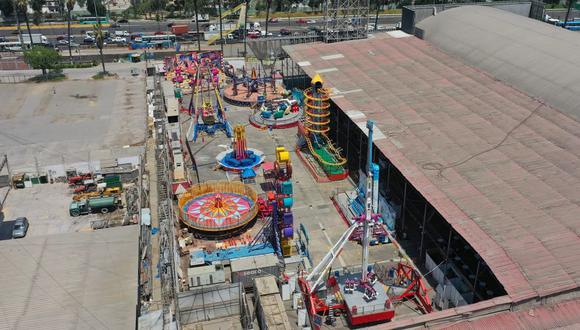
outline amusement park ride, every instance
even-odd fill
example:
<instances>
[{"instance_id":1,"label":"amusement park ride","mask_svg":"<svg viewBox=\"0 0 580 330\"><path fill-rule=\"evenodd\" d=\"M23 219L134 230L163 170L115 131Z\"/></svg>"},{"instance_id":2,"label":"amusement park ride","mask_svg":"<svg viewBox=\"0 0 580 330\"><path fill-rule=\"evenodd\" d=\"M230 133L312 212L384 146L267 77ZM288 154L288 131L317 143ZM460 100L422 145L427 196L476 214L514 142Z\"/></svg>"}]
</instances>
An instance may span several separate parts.
<instances>
[{"instance_id":1,"label":"amusement park ride","mask_svg":"<svg viewBox=\"0 0 580 330\"><path fill-rule=\"evenodd\" d=\"M269 76L262 77L256 69L257 68L252 68L251 75L248 76L245 66L242 70L242 75L238 76L232 66L223 71L230 80L231 78L232 84L224 89L224 99L229 103L240 106L251 106L257 103L259 99L272 100L279 97L277 88L274 77L274 72L271 72Z\"/></svg>"},{"instance_id":2,"label":"amusement park ride","mask_svg":"<svg viewBox=\"0 0 580 330\"><path fill-rule=\"evenodd\" d=\"M246 170L252 170L259 166L263 161L265 157L261 151L256 149L248 148L247 145L245 130L245 126L241 125L236 125L234 128L234 136L231 149L221 152L216 158L219 165L226 170L236 172L242 172Z\"/></svg>"},{"instance_id":3,"label":"amusement park ride","mask_svg":"<svg viewBox=\"0 0 580 330\"><path fill-rule=\"evenodd\" d=\"M299 138L297 147L298 155L302 154L306 164L314 173L320 173L327 177L324 179L317 174L318 181L336 181L345 179L348 175L348 170L343 166L348 162L346 158L342 156L340 150L334 146L327 134L330 130L329 124L330 122L330 98L328 89L323 88L323 81L320 75L316 74L311 81L311 86L304 91L305 105L305 117L304 122L298 125L298 132Z\"/></svg>"},{"instance_id":4,"label":"amusement park ride","mask_svg":"<svg viewBox=\"0 0 580 330\"><path fill-rule=\"evenodd\" d=\"M188 137L195 142L200 134L214 135L219 130L223 131L228 137L232 137L232 128L226 117L226 109L223 104L221 94L221 88L224 82L223 65L223 54L218 51L210 51L206 52L193 52L186 54L179 54L172 58L166 58L165 65L167 71L166 78L172 80L175 86L175 94L180 100L180 104L183 103L183 95L191 91L191 97L187 111L193 118L188 132Z\"/></svg>"},{"instance_id":5,"label":"amusement park ride","mask_svg":"<svg viewBox=\"0 0 580 330\"><path fill-rule=\"evenodd\" d=\"M351 225L317 266L306 277L302 276L297 280L309 315L311 324L314 329L320 328L325 317L327 323L332 323L335 315L341 313L346 315L348 321L351 326L360 326L393 320L395 313L395 304L407 300L415 302L422 313L430 313L432 309L431 303L423 277L409 258L404 253L390 233L386 232L389 238L404 256L405 261L400 261L393 273L393 284L389 289L380 280L369 264L369 243L372 230L376 226L379 215L373 212L373 186L372 151L373 122L369 120L367 124L369 141L368 156L369 163L366 184L366 197L365 212L356 218ZM331 266L342 250L347 241L353 240L353 235L357 230L361 230L362 260L361 272L336 272L329 274ZM393 294L396 288L401 293L397 295Z\"/></svg>"}]
</instances>

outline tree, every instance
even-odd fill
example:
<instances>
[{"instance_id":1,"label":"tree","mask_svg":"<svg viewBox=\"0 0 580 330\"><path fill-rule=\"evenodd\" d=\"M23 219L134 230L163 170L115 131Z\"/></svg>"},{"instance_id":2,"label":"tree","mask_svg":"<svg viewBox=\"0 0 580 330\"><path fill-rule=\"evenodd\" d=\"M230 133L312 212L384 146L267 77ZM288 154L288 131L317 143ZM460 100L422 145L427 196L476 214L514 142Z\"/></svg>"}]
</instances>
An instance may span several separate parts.
<instances>
[{"instance_id":1,"label":"tree","mask_svg":"<svg viewBox=\"0 0 580 330\"><path fill-rule=\"evenodd\" d=\"M31 0L31 1L30 5L34 12L33 17L33 21L35 25L39 25L41 21L42 15L42 9L46 2L46 0Z\"/></svg>"},{"instance_id":2,"label":"tree","mask_svg":"<svg viewBox=\"0 0 580 330\"><path fill-rule=\"evenodd\" d=\"M94 28L95 34L96 44L99 50L101 60L102 68L102 72L104 76L107 73L105 67L105 65L103 53L104 42L105 40L104 35L100 21L101 20L97 20L98 23L93 26Z\"/></svg>"},{"instance_id":3,"label":"tree","mask_svg":"<svg viewBox=\"0 0 580 330\"><path fill-rule=\"evenodd\" d=\"M0 12L6 17L7 17L13 14L14 10L13 0L0 0Z\"/></svg>"},{"instance_id":4,"label":"tree","mask_svg":"<svg viewBox=\"0 0 580 330\"><path fill-rule=\"evenodd\" d=\"M272 0L266 0L267 4L266 11L265 31L266 34L265 35L266 39L268 36L268 31L269 17L271 5Z\"/></svg>"},{"instance_id":5,"label":"tree","mask_svg":"<svg viewBox=\"0 0 580 330\"><path fill-rule=\"evenodd\" d=\"M91 14L93 16L98 17L96 16L102 17L106 16L106 8L102 3L101 1L97 0L86 0L86 8ZM96 8L96 13L95 11Z\"/></svg>"},{"instance_id":6,"label":"tree","mask_svg":"<svg viewBox=\"0 0 580 330\"><path fill-rule=\"evenodd\" d=\"M24 56L26 62L35 69L41 69L44 77L48 71L54 69L56 65L60 62L61 57L56 50L47 47L41 46L34 46L30 49L25 51Z\"/></svg>"},{"instance_id":7,"label":"tree","mask_svg":"<svg viewBox=\"0 0 580 330\"><path fill-rule=\"evenodd\" d=\"M29 20L27 12L28 8L28 0L16 0L16 7L17 11L24 14L26 25L30 40L30 45L33 46L34 44L30 27Z\"/></svg>"},{"instance_id":8,"label":"tree","mask_svg":"<svg viewBox=\"0 0 580 330\"><path fill-rule=\"evenodd\" d=\"M68 42L69 58L71 63L72 63L72 59L71 38L71 13L74 8L76 1L74 0L66 0L67 18L68 38Z\"/></svg>"}]
</instances>

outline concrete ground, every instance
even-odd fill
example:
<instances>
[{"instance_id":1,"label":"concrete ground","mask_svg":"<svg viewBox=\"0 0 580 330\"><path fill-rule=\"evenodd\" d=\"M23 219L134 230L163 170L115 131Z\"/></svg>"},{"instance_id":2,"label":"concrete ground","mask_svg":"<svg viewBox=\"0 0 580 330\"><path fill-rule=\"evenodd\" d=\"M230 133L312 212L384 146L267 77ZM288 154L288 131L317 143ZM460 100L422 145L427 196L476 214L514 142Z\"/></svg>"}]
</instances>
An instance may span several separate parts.
<instances>
[{"instance_id":1,"label":"concrete ground","mask_svg":"<svg viewBox=\"0 0 580 330\"><path fill-rule=\"evenodd\" d=\"M269 131L258 129L248 124L249 109L227 105L227 117L232 125L241 124L246 125L246 131L248 147L261 150L266 156L266 162L275 160L275 146L283 146L290 151L293 169L294 203L293 210L295 222L294 228L296 233L301 223L305 226L309 233L311 241L310 252L314 263L318 263L347 229L347 224L340 216L330 199L331 195L339 191L352 190L355 186L348 180L321 184L316 182L296 154L294 149L296 141L296 128ZM229 146L231 142L222 131L213 136L199 137L196 143L190 142L198 167L201 182L209 180L224 180L239 181L239 175L217 170L215 156ZM360 265L362 250L358 244L352 242L348 242L333 267L340 267ZM393 257L393 249L389 246L384 245L370 247L370 263L384 261ZM180 119L184 125L182 136L184 137L191 122L188 115L182 114ZM260 193L264 192L261 185L264 181L260 168L254 188ZM194 183L196 178L189 165L190 177Z\"/></svg>"},{"instance_id":2,"label":"concrete ground","mask_svg":"<svg viewBox=\"0 0 580 330\"><path fill-rule=\"evenodd\" d=\"M96 81L90 78L99 71L100 67L86 69L64 70L69 79L60 82L5 84L0 89L0 99L2 103L0 110L0 150L7 153L12 171L36 171L37 167L62 165L67 168L73 163L116 158L116 154L128 155L127 146L136 146L144 144L146 111L144 92L144 64L116 64L106 64L109 71L118 74L116 78ZM142 71L139 76L132 76L130 70L135 67ZM36 70L29 70L30 74Z\"/></svg>"},{"instance_id":3,"label":"concrete ground","mask_svg":"<svg viewBox=\"0 0 580 330\"><path fill-rule=\"evenodd\" d=\"M3 220L0 224L0 240L4 240L11 239L12 229L14 224L13 220L18 217L26 217L29 221L30 227L24 240L33 239L36 237L61 233L91 231L90 222L106 218L122 218L124 210L118 210L107 215L95 214L91 214L78 217L73 217L69 215L69 207L73 195L67 184L61 183L55 184L48 184L34 185L30 188L20 189L12 189L9 193L4 206L3 213Z\"/></svg>"}]
</instances>

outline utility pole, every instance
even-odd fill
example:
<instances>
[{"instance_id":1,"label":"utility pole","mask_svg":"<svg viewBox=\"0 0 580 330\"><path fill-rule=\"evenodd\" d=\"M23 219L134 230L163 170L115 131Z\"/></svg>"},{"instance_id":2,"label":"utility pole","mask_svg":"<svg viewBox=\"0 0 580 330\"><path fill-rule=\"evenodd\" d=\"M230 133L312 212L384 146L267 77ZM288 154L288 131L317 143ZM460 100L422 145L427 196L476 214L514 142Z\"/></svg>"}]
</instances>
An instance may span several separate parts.
<instances>
[{"instance_id":1,"label":"utility pole","mask_svg":"<svg viewBox=\"0 0 580 330\"><path fill-rule=\"evenodd\" d=\"M268 29L269 17L271 5L272 0L266 0L267 4L266 14L265 29L265 36L267 39L268 35Z\"/></svg>"},{"instance_id":2,"label":"utility pole","mask_svg":"<svg viewBox=\"0 0 580 330\"><path fill-rule=\"evenodd\" d=\"M377 5L375 19L374 31L376 32L378 28L378 23L379 13L381 6L381 1L383 0L374 0L377 1Z\"/></svg>"},{"instance_id":3,"label":"utility pole","mask_svg":"<svg viewBox=\"0 0 580 330\"><path fill-rule=\"evenodd\" d=\"M200 41L199 32L199 17L198 13L197 0L193 0L195 16L196 28L196 36L197 40L198 52L201 51Z\"/></svg>"},{"instance_id":4,"label":"utility pole","mask_svg":"<svg viewBox=\"0 0 580 330\"><path fill-rule=\"evenodd\" d=\"M247 56L247 30L248 22L247 24L248 13L250 2L250 0L246 0L246 6L244 16L243 28L244 44L244 58L248 57Z\"/></svg>"},{"instance_id":5,"label":"utility pole","mask_svg":"<svg viewBox=\"0 0 580 330\"><path fill-rule=\"evenodd\" d=\"M572 4L573 4L573 0L568 0L568 5L567 12L565 18L564 25L563 23L563 28L566 28L571 10Z\"/></svg>"},{"instance_id":6,"label":"utility pole","mask_svg":"<svg viewBox=\"0 0 580 330\"><path fill-rule=\"evenodd\" d=\"M20 43L21 48L24 49L24 46L22 36L20 23L19 18L19 13L17 4L15 0L13 1L14 13L16 19L18 35Z\"/></svg>"},{"instance_id":7,"label":"utility pole","mask_svg":"<svg viewBox=\"0 0 580 330\"><path fill-rule=\"evenodd\" d=\"M218 5L219 23L220 43L221 53L222 51L222 56L224 56L224 44L225 40L223 38L223 33L222 14L222 0L218 0Z\"/></svg>"}]
</instances>

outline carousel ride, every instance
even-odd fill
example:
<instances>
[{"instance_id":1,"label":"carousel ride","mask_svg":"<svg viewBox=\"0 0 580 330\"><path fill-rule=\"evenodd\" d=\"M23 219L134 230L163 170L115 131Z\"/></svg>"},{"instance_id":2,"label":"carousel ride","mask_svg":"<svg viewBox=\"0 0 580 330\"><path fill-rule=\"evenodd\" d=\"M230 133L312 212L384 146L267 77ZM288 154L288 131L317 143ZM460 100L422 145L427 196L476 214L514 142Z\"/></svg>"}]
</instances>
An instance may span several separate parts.
<instances>
[{"instance_id":1,"label":"carousel ride","mask_svg":"<svg viewBox=\"0 0 580 330\"><path fill-rule=\"evenodd\" d=\"M305 118L304 123L298 123L298 134L299 136L297 148L298 153L319 182L343 180L348 176L348 171L344 166L348 160L341 155L340 149L336 148L328 136L330 120L330 98L328 89L323 88L323 81L320 75L316 74L311 81L312 86L304 91L305 105Z\"/></svg>"},{"instance_id":2,"label":"carousel ride","mask_svg":"<svg viewBox=\"0 0 580 330\"><path fill-rule=\"evenodd\" d=\"M262 163L265 157L263 153L259 150L247 147L246 134L244 125L236 125L234 128L234 135L231 148L218 154L216 158L219 165L224 169L228 171L238 172L242 172L246 170L250 170L252 171Z\"/></svg>"},{"instance_id":3,"label":"carousel ride","mask_svg":"<svg viewBox=\"0 0 580 330\"><path fill-rule=\"evenodd\" d=\"M249 77L245 68L242 69L242 75L238 76L233 68L230 68L224 71L228 78L231 79L231 84L225 87L224 92L224 100L231 104L239 106L249 107L257 103L261 99L265 101L272 100L279 98L280 94L276 85L276 75L274 71L271 72L269 76L262 77L256 68L252 68L251 74Z\"/></svg>"},{"instance_id":4,"label":"carousel ride","mask_svg":"<svg viewBox=\"0 0 580 330\"><path fill-rule=\"evenodd\" d=\"M279 129L293 127L297 125L303 115L303 95L301 91L297 89L295 89L290 92L285 93L284 98L281 98L267 101L263 98L258 98L258 103L254 106L254 110L249 119L250 123L255 127L263 129L267 128L274 129Z\"/></svg>"},{"instance_id":5,"label":"carousel ride","mask_svg":"<svg viewBox=\"0 0 580 330\"><path fill-rule=\"evenodd\" d=\"M258 212L257 199L257 192L250 187L239 182L217 181L219 182L208 182L192 186L186 193L182 194L178 201L179 213L180 220L191 229L195 230L197 236L209 236L218 235L222 236L230 234L234 235L240 230L242 230L254 220Z\"/></svg>"}]
</instances>

